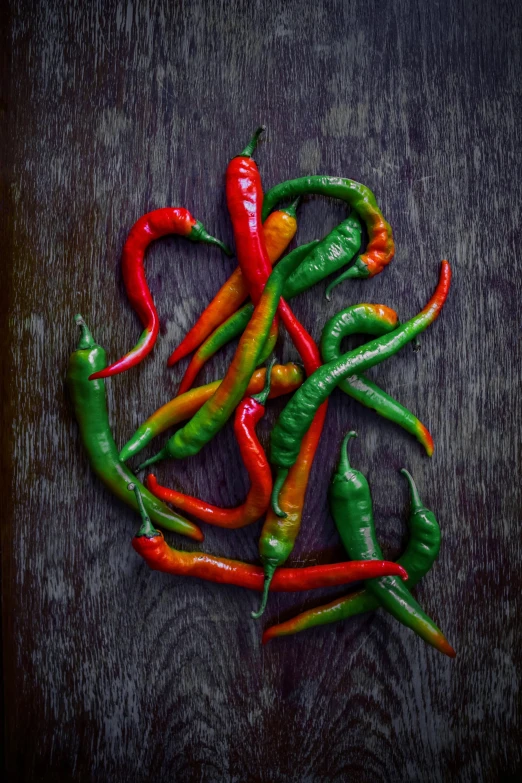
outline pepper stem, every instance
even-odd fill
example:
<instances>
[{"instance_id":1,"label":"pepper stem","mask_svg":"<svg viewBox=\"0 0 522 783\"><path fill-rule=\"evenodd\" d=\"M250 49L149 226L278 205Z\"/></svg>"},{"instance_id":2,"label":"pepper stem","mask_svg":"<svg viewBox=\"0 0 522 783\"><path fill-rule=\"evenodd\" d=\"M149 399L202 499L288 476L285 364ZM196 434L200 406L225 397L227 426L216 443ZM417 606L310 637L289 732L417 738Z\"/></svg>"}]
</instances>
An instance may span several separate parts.
<instances>
[{"instance_id":1,"label":"pepper stem","mask_svg":"<svg viewBox=\"0 0 522 783\"><path fill-rule=\"evenodd\" d=\"M325 296L328 301L330 300L332 291L335 287L347 279L364 279L369 277L369 270L359 256L354 264L342 273L328 285L325 292Z\"/></svg>"},{"instance_id":2,"label":"pepper stem","mask_svg":"<svg viewBox=\"0 0 522 783\"><path fill-rule=\"evenodd\" d=\"M138 472L146 468L151 465L156 463L168 457L169 455L165 447L158 453L147 460L140 464L136 470Z\"/></svg>"},{"instance_id":3,"label":"pepper stem","mask_svg":"<svg viewBox=\"0 0 522 783\"><path fill-rule=\"evenodd\" d=\"M77 348L77 350L81 350L91 348L95 346L96 344L92 334L86 324L83 318L80 314L76 314L74 318L75 322L81 329L81 333Z\"/></svg>"},{"instance_id":4,"label":"pepper stem","mask_svg":"<svg viewBox=\"0 0 522 783\"><path fill-rule=\"evenodd\" d=\"M405 476L408 482L410 490L410 500L413 511L417 511L421 510L425 508L420 497L418 490L413 478L409 472L404 468L399 472Z\"/></svg>"},{"instance_id":5,"label":"pepper stem","mask_svg":"<svg viewBox=\"0 0 522 783\"><path fill-rule=\"evenodd\" d=\"M273 484L273 488L271 498L271 503L273 511L278 517L283 518L288 515L281 509L279 503L279 495L288 474L289 470L288 468L279 468Z\"/></svg>"},{"instance_id":6,"label":"pepper stem","mask_svg":"<svg viewBox=\"0 0 522 783\"><path fill-rule=\"evenodd\" d=\"M301 196L299 196L288 206L281 210L282 211L295 218L297 217L297 210L301 201Z\"/></svg>"},{"instance_id":7,"label":"pepper stem","mask_svg":"<svg viewBox=\"0 0 522 783\"><path fill-rule=\"evenodd\" d=\"M251 395L251 399L259 403L260 405L265 406L270 391L271 377L272 370L276 362L275 356L271 361L267 368L266 372L266 376L265 385L263 389L259 394Z\"/></svg>"},{"instance_id":8,"label":"pepper stem","mask_svg":"<svg viewBox=\"0 0 522 783\"><path fill-rule=\"evenodd\" d=\"M346 473L352 469L349 462L348 453L348 444L349 440L353 437L359 437L355 431L350 431L344 438L341 446L339 466L338 469L338 474Z\"/></svg>"},{"instance_id":9,"label":"pepper stem","mask_svg":"<svg viewBox=\"0 0 522 783\"><path fill-rule=\"evenodd\" d=\"M252 137L247 145L238 157L252 157L255 150L260 137L262 133L266 130L266 126L262 125L257 128Z\"/></svg>"},{"instance_id":10,"label":"pepper stem","mask_svg":"<svg viewBox=\"0 0 522 783\"><path fill-rule=\"evenodd\" d=\"M195 242L200 242L217 246L230 258L233 254L229 247L221 241L208 233L204 226L200 221L196 221L190 232L187 236L188 239Z\"/></svg>"},{"instance_id":11,"label":"pepper stem","mask_svg":"<svg viewBox=\"0 0 522 783\"><path fill-rule=\"evenodd\" d=\"M257 612L252 611L251 614L252 618L257 619L261 617L265 610L267 603L270 585L276 570L276 566L270 563L265 565L265 579L263 589L263 593L262 597L261 604Z\"/></svg>"},{"instance_id":12,"label":"pepper stem","mask_svg":"<svg viewBox=\"0 0 522 783\"><path fill-rule=\"evenodd\" d=\"M142 520L142 524L138 532L136 537L143 537L152 538L159 535L159 531L155 529L145 509L142 496L138 485L132 482L127 485L127 489L134 492L135 494Z\"/></svg>"}]
</instances>

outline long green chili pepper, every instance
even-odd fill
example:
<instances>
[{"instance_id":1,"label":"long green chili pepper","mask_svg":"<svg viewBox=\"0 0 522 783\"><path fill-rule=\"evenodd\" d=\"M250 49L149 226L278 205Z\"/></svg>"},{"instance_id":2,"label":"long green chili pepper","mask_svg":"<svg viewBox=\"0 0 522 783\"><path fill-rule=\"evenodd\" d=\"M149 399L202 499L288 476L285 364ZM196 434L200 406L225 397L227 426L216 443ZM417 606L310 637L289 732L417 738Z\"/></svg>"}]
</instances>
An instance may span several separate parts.
<instances>
[{"instance_id":1,"label":"long green chili pepper","mask_svg":"<svg viewBox=\"0 0 522 783\"><path fill-rule=\"evenodd\" d=\"M347 552L352 559L372 560L384 558L376 536L373 515L371 495L368 483L364 475L350 466L347 450L348 440L357 434L352 431L347 434L343 441L339 466L330 484L329 497L331 511L337 528ZM425 613L402 582L392 577L386 577L381 579L365 581L365 586L369 593L391 614L400 622L411 629L432 646L446 654L453 650L439 629Z\"/></svg>"},{"instance_id":2,"label":"long green chili pepper","mask_svg":"<svg viewBox=\"0 0 522 783\"><path fill-rule=\"evenodd\" d=\"M343 200L351 206L365 222L368 232L369 242L365 252L360 256L346 274L353 278L366 278L379 274L394 256L394 245L391 227L385 220L378 206L374 195L367 187L352 180L329 176L310 176L284 182L274 187L265 194L263 205L263 221L279 202L307 194L319 194Z\"/></svg>"},{"instance_id":3,"label":"long green chili pepper","mask_svg":"<svg viewBox=\"0 0 522 783\"><path fill-rule=\"evenodd\" d=\"M271 433L271 463L282 471L288 469L296 460L303 437L309 427L318 408L328 397L340 381L354 374L358 374L390 357L424 330L438 317L449 290L451 271L448 261L443 261L438 284L433 296L422 311L407 322L388 334L375 339L358 348L343 355L338 359L323 365L308 378L292 397L280 415ZM272 508L277 509L277 498L274 494L272 501Z\"/></svg>"},{"instance_id":4,"label":"long green chili pepper","mask_svg":"<svg viewBox=\"0 0 522 783\"><path fill-rule=\"evenodd\" d=\"M160 452L140 466L138 471L164 458L173 457L179 459L197 454L223 427L244 395L252 374L257 364L277 311L285 280L300 263L300 255L294 251L280 261L271 274L239 343L233 359L222 382L212 397L201 408L186 425L175 433Z\"/></svg>"},{"instance_id":5,"label":"long green chili pepper","mask_svg":"<svg viewBox=\"0 0 522 783\"><path fill-rule=\"evenodd\" d=\"M385 418L394 422L416 437L423 446L430 457L433 453L433 440L427 428L408 410L362 374L355 374L344 379L337 384L340 389L363 405L372 409ZM348 335L365 333L377 336L388 332L396 326L383 328L389 321L382 322L381 313L390 310L381 305L359 304L342 310L330 319L324 326L321 338L321 352L324 363L340 358L342 339Z\"/></svg>"},{"instance_id":6,"label":"long green chili pepper","mask_svg":"<svg viewBox=\"0 0 522 783\"><path fill-rule=\"evenodd\" d=\"M407 478L410 490L411 505L408 525L410 536L406 549L397 562L408 572L408 578L404 585L411 590L429 572L439 554L441 539L440 528L433 512L424 506L412 477L407 470L402 469L401 473ZM368 589L363 589L313 609L308 610L285 622L271 627L263 633L263 644L276 637L293 634L314 627L334 623L364 613L378 609L381 604ZM452 657L455 653L448 649L447 653Z\"/></svg>"},{"instance_id":7,"label":"long green chili pepper","mask_svg":"<svg viewBox=\"0 0 522 783\"><path fill-rule=\"evenodd\" d=\"M82 441L85 447L92 467L103 482L116 496L135 509L139 510L135 497L129 494L127 487L130 482L138 483L129 469L119 460L118 451L111 432L106 404L105 383L103 379L89 381L91 374L102 370L107 366L105 350L97 344L82 318L78 314L75 319L77 324L81 327L81 334L77 349L70 357L67 375L67 380ZM143 485L138 484L146 510L154 522L160 527L186 535L198 541L203 541L203 535L198 527L170 509L147 490Z\"/></svg>"}]
</instances>

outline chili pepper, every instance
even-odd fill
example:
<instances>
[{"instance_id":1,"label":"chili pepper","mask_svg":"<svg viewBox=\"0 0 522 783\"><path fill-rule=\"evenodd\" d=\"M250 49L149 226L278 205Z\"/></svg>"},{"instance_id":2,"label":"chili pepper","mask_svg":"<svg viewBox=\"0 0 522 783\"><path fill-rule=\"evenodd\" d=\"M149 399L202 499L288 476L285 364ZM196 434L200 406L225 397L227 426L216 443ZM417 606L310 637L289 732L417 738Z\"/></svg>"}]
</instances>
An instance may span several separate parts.
<instances>
[{"instance_id":1,"label":"chili pepper","mask_svg":"<svg viewBox=\"0 0 522 783\"><path fill-rule=\"evenodd\" d=\"M337 359L341 356L341 342L346 335L366 333L378 336L395 328L396 322L392 324L389 319L382 319L381 315L386 312L391 313L388 308L380 305L366 304L358 304L342 310L326 323L321 336L321 352L324 363ZM338 388L362 404L374 410L380 415L396 423L415 436L424 447L429 457L433 454L433 440L428 430L414 415L362 374L355 374L338 382Z\"/></svg>"},{"instance_id":2,"label":"chili pepper","mask_svg":"<svg viewBox=\"0 0 522 783\"><path fill-rule=\"evenodd\" d=\"M70 357L67 375L67 379L81 438L87 452L91 466L107 487L118 497L136 510L138 504L127 492L128 482L136 480L129 469L119 460L117 448L112 435L108 418L104 380L89 381L91 372L102 370L106 365L106 354L104 349L95 343L92 335L81 316L77 315L75 321L81 328L81 335L77 349ZM175 513L140 485L145 507L155 523L162 527L188 536L198 541L203 541L203 535L197 526Z\"/></svg>"},{"instance_id":3,"label":"chili pepper","mask_svg":"<svg viewBox=\"0 0 522 783\"><path fill-rule=\"evenodd\" d=\"M401 472L407 479L410 487L411 509L408 525L411 534L405 551L397 562L405 568L408 574L408 579L404 584L410 590L428 573L439 554L441 537L440 528L434 514L423 505L412 477L406 470L402 468ZM347 619L353 616L378 609L381 604L366 588L335 600L327 604L308 610L285 622L271 627L263 633L263 644L276 637L288 635L314 627ZM446 654L454 658L455 652L448 647Z\"/></svg>"},{"instance_id":4,"label":"chili pepper","mask_svg":"<svg viewBox=\"0 0 522 783\"><path fill-rule=\"evenodd\" d=\"M223 346L242 333L251 317L254 309L253 303L248 303L223 322L200 346L192 358L184 375L178 390L179 395L186 392L192 385L197 375L207 361ZM318 242L314 241L295 249L295 253L304 259ZM266 351L269 356L273 348L273 341L269 339L266 344ZM267 358L260 355L260 362Z\"/></svg>"},{"instance_id":5,"label":"chili pepper","mask_svg":"<svg viewBox=\"0 0 522 783\"><path fill-rule=\"evenodd\" d=\"M168 361L169 366L173 365L197 348L217 327L237 310L248 297L248 287L240 267L237 267L229 278L224 284L179 345L172 354ZM263 231L269 258L274 263L279 259L294 237L297 230L296 210L300 199L296 199L289 207L275 211L268 217L263 226Z\"/></svg>"},{"instance_id":6,"label":"chili pepper","mask_svg":"<svg viewBox=\"0 0 522 783\"><path fill-rule=\"evenodd\" d=\"M285 280L299 263L299 255L294 251L281 260L272 272L250 321L240 340L233 359L222 382L211 398L207 400L186 425L175 433L159 453L142 464L138 470L170 456L178 459L197 454L201 449L224 425L245 393L251 376L255 368L274 319Z\"/></svg>"},{"instance_id":7,"label":"chili pepper","mask_svg":"<svg viewBox=\"0 0 522 783\"><path fill-rule=\"evenodd\" d=\"M355 263L344 275L354 278L366 278L379 274L394 256L394 245L391 227L385 220L372 193L366 186L349 179L327 176L311 176L287 181L274 187L265 194L263 206L263 219L267 216L280 201L289 200L301 195L310 194L319 194L343 200L355 210L366 224L369 240L365 253L358 257Z\"/></svg>"},{"instance_id":8,"label":"chili pepper","mask_svg":"<svg viewBox=\"0 0 522 783\"><path fill-rule=\"evenodd\" d=\"M314 458L320 439L328 406L324 404L318 410L310 428L303 438L298 458L290 470L282 487L280 497L281 515L269 509L259 542L259 552L264 567L265 579L262 600L259 610L251 613L253 618L259 618L265 610L271 584L280 572L280 568L286 561L292 552L301 524L305 495Z\"/></svg>"},{"instance_id":9,"label":"chili pepper","mask_svg":"<svg viewBox=\"0 0 522 783\"><path fill-rule=\"evenodd\" d=\"M306 380L292 397L282 412L271 433L271 463L277 466L282 476L294 462L297 456L302 439L320 404L324 402L340 380L368 369L395 354L408 342L428 327L439 315L449 290L451 271L447 261L443 261L438 284L434 294L424 309L409 321L387 334L373 340L358 348L343 355L338 359L325 364ZM279 485L279 478L275 479L272 506L277 509L276 489Z\"/></svg>"},{"instance_id":10,"label":"chili pepper","mask_svg":"<svg viewBox=\"0 0 522 783\"><path fill-rule=\"evenodd\" d=\"M174 425L191 418L194 414L215 393L222 380L218 380L177 396L154 412L136 431L132 437L124 446L120 452L119 458L124 463L137 454L155 437ZM285 365L275 365L272 370L272 379L269 400L294 391L303 382L303 369L292 362ZM265 381L266 369L255 370L247 387L246 394L252 394L261 391Z\"/></svg>"},{"instance_id":11,"label":"chili pepper","mask_svg":"<svg viewBox=\"0 0 522 783\"><path fill-rule=\"evenodd\" d=\"M347 553L354 559L371 560L382 559L382 553L376 537L370 491L368 483L364 475L350 466L347 447L349 439L357 434L352 431L345 436L341 449L341 456L338 469L331 482L329 494L331 512ZM391 576L382 579L365 581L365 587L389 613L406 626L410 628L428 643L446 654L453 650L439 629L425 613L402 582Z\"/></svg>"},{"instance_id":12,"label":"chili pepper","mask_svg":"<svg viewBox=\"0 0 522 783\"><path fill-rule=\"evenodd\" d=\"M259 519L268 509L272 487L271 471L263 448L256 435L255 428L265 413L265 405L270 389L270 378L274 360L267 370L265 386L259 394L246 396L236 409L234 424L234 431L244 465L249 475L251 485L244 503L234 508L221 508L160 485L153 474L149 475L146 482L147 488L159 499L169 503L204 522L230 529L244 527Z\"/></svg>"},{"instance_id":13,"label":"chili pepper","mask_svg":"<svg viewBox=\"0 0 522 783\"><path fill-rule=\"evenodd\" d=\"M166 235L173 234L183 236L192 241L216 245L229 255L230 251L222 242L208 234L204 226L191 215L186 209L169 207L153 211L141 217L133 226L125 243L122 256L122 268L124 284L131 303L145 328L135 347L121 359L92 376L91 380L109 377L125 371L139 364L152 349L159 333L159 320L156 308L146 281L144 269L144 258L146 249L155 240Z\"/></svg>"},{"instance_id":14,"label":"chili pepper","mask_svg":"<svg viewBox=\"0 0 522 783\"><path fill-rule=\"evenodd\" d=\"M155 529L143 506L141 506L142 524L138 533L132 540L132 546L151 569L171 574L195 577L218 583L229 584L260 591L263 589L263 572L260 567L200 552L188 552L176 550L170 547L165 540L162 533ZM322 587L342 585L363 579L375 578L391 574L407 579L407 572L397 564L386 561L372 561L356 562L352 561L326 565L319 565L300 568L280 568L274 578L271 589L280 592L303 591ZM135 493L138 505L141 498L141 488L131 482L127 488Z\"/></svg>"}]
</instances>

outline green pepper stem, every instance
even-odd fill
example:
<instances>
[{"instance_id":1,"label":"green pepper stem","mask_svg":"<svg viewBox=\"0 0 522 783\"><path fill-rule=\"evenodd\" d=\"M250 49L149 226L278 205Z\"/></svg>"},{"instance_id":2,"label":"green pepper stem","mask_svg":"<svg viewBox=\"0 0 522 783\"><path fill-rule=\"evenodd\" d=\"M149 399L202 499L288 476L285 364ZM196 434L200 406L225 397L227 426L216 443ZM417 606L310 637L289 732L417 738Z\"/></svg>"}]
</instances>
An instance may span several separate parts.
<instances>
[{"instance_id":1,"label":"green pepper stem","mask_svg":"<svg viewBox=\"0 0 522 783\"><path fill-rule=\"evenodd\" d=\"M276 362L275 356L271 361L267 368L266 372L266 376L265 385L263 389L259 394L251 395L251 399L259 403L260 405L265 406L270 390L271 380L271 376L272 370Z\"/></svg>"},{"instance_id":2,"label":"green pepper stem","mask_svg":"<svg viewBox=\"0 0 522 783\"><path fill-rule=\"evenodd\" d=\"M169 455L165 447L158 453L147 460L140 464L136 470L138 472L168 457Z\"/></svg>"},{"instance_id":3,"label":"green pepper stem","mask_svg":"<svg viewBox=\"0 0 522 783\"><path fill-rule=\"evenodd\" d=\"M351 466L349 462L348 453L348 443L350 439L354 437L359 437L355 431L351 431L346 434L343 440L341 447L339 464L338 471L339 474L348 472L352 470Z\"/></svg>"},{"instance_id":4,"label":"green pepper stem","mask_svg":"<svg viewBox=\"0 0 522 783\"><path fill-rule=\"evenodd\" d=\"M328 301L330 301L332 290L346 279L365 279L370 275L366 265L361 261L359 256L354 264L342 273L328 285L325 292L325 296Z\"/></svg>"},{"instance_id":5,"label":"green pepper stem","mask_svg":"<svg viewBox=\"0 0 522 783\"><path fill-rule=\"evenodd\" d=\"M289 206L281 210L282 211L295 218L297 217L297 210L301 201L301 196L298 196Z\"/></svg>"},{"instance_id":6,"label":"green pepper stem","mask_svg":"<svg viewBox=\"0 0 522 783\"><path fill-rule=\"evenodd\" d=\"M247 145L238 157L252 157L255 150L260 137L262 133L266 130L266 126L262 125L257 128L252 137Z\"/></svg>"},{"instance_id":7,"label":"green pepper stem","mask_svg":"<svg viewBox=\"0 0 522 783\"><path fill-rule=\"evenodd\" d=\"M81 350L91 348L95 346L96 344L92 334L86 324L83 318L80 314L76 314L74 318L75 322L81 329L81 333L77 348L77 350Z\"/></svg>"},{"instance_id":8,"label":"green pepper stem","mask_svg":"<svg viewBox=\"0 0 522 783\"><path fill-rule=\"evenodd\" d=\"M265 569L265 579L263 588L263 592L261 604L257 612L252 611L251 614L252 618L257 619L261 617L265 610L267 603L270 585L276 570L276 566L271 564L266 564Z\"/></svg>"},{"instance_id":9,"label":"green pepper stem","mask_svg":"<svg viewBox=\"0 0 522 783\"><path fill-rule=\"evenodd\" d=\"M399 472L405 476L408 482L410 490L410 498L411 506L413 511L417 511L421 510L425 508L419 495L418 490L413 478L409 472L404 468Z\"/></svg>"},{"instance_id":10,"label":"green pepper stem","mask_svg":"<svg viewBox=\"0 0 522 783\"><path fill-rule=\"evenodd\" d=\"M278 517L283 518L288 515L281 509L279 503L279 494L290 469L286 468L279 468L273 484L273 488L271 498L271 503L273 511Z\"/></svg>"},{"instance_id":11,"label":"green pepper stem","mask_svg":"<svg viewBox=\"0 0 522 783\"><path fill-rule=\"evenodd\" d=\"M137 537L143 537L152 538L159 535L159 531L155 529L145 509L142 496L138 485L132 482L127 485L127 489L134 492L135 494L142 520L142 524L136 536Z\"/></svg>"},{"instance_id":12,"label":"green pepper stem","mask_svg":"<svg viewBox=\"0 0 522 783\"><path fill-rule=\"evenodd\" d=\"M214 236L210 235L206 229L200 221L196 221L195 225L192 228L187 238L192 241L196 242L200 242L217 246L229 257L233 256L233 253L228 246Z\"/></svg>"}]
</instances>

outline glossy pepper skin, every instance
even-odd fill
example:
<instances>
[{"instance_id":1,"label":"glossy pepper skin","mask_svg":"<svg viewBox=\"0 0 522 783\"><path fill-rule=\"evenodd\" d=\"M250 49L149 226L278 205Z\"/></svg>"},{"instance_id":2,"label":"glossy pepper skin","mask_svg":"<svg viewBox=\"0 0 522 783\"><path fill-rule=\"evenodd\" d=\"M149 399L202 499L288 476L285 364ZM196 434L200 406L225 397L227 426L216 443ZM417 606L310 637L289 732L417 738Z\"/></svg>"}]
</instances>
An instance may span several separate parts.
<instances>
[{"instance_id":1,"label":"glossy pepper skin","mask_svg":"<svg viewBox=\"0 0 522 783\"><path fill-rule=\"evenodd\" d=\"M287 301L321 281L330 274L350 262L361 245L361 223L354 212L320 242L316 240L299 248L303 250L303 260L296 271L290 275L285 284L283 295ZM179 393L190 388L198 373L204 365L219 349L242 333L253 309L253 304L249 302L225 321L201 344L191 361L180 386Z\"/></svg>"},{"instance_id":2,"label":"glossy pepper skin","mask_svg":"<svg viewBox=\"0 0 522 783\"><path fill-rule=\"evenodd\" d=\"M424 309L417 315L388 334L381 336L350 352L324 365L305 381L293 396L281 414L271 433L271 463L281 469L282 474L295 462L301 442L318 408L327 398L340 381L354 374L358 374L397 353L400 349L428 327L439 315L449 290L451 275L450 267L447 261L443 261L438 284L434 294ZM278 485L277 478L274 482L274 492ZM277 498L273 498L273 505L277 502Z\"/></svg>"},{"instance_id":3,"label":"glossy pepper skin","mask_svg":"<svg viewBox=\"0 0 522 783\"><path fill-rule=\"evenodd\" d=\"M269 505L272 488L271 470L264 450L256 435L255 428L264 415L266 402L270 389L270 379L273 363L267 369L265 386L258 395L248 395L237 407L234 422L234 433L239 446L242 460L249 475L250 487L245 501L239 506L232 508L222 508L193 497L159 485L154 475L150 474L146 481L147 488L157 497L204 522L228 529L235 529L244 527L258 520L266 511Z\"/></svg>"},{"instance_id":4,"label":"glossy pepper skin","mask_svg":"<svg viewBox=\"0 0 522 783\"><path fill-rule=\"evenodd\" d=\"M260 536L259 551L265 574L264 590L260 607L257 612L252 612L252 617L258 619L263 613L266 607L269 591L274 580L280 572L280 568L292 553L301 523L307 486L316 451L321 437L327 407L323 404L317 412L309 429L303 439L297 460L285 477L280 489L279 504L282 514L278 514L270 507Z\"/></svg>"},{"instance_id":5,"label":"glossy pepper skin","mask_svg":"<svg viewBox=\"0 0 522 783\"><path fill-rule=\"evenodd\" d=\"M191 419L188 423L171 437L162 451L154 457L142 464L139 469L144 468L164 458L173 457L179 459L197 454L220 430L233 413L237 405L244 395L251 376L257 364L275 317L282 290L286 279L299 263L299 256L290 252L277 266L273 271L254 310L252 317L240 340L235 354L222 382L213 395Z\"/></svg>"},{"instance_id":6,"label":"glossy pepper skin","mask_svg":"<svg viewBox=\"0 0 522 783\"><path fill-rule=\"evenodd\" d=\"M405 568L408 574L408 579L404 584L410 590L428 573L439 554L441 539L440 528L434 514L422 502L412 476L404 468L401 472L407 479L410 487L411 507L408 525L410 536L406 549L397 562ZM289 635L318 626L340 621L360 614L378 609L380 605L378 600L365 588L313 609L308 610L285 622L271 627L264 632L263 639L264 644L277 637ZM454 654L448 646L447 653L451 658Z\"/></svg>"},{"instance_id":7,"label":"glossy pepper skin","mask_svg":"<svg viewBox=\"0 0 522 783\"><path fill-rule=\"evenodd\" d=\"M227 319L202 343L190 361L177 393L181 394L187 391L192 385L197 375L207 361L223 346L243 333L252 315L254 308L253 303L248 303ZM307 256L310 250L315 246L316 242L312 242L295 249L294 253L303 259ZM259 361L263 361L268 357L262 355L273 351L274 343L269 337Z\"/></svg>"},{"instance_id":8,"label":"glossy pepper skin","mask_svg":"<svg viewBox=\"0 0 522 783\"><path fill-rule=\"evenodd\" d=\"M391 227L384 218L378 206L374 195L367 187L350 179L328 176L310 176L284 182L274 187L265 194L263 209L263 220L273 210L277 203L308 194L319 194L342 200L351 206L364 221L368 232L369 242L365 252L357 258L356 262L344 275L353 278L365 278L374 276L382 271L394 256L394 245Z\"/></svg>"},{"instance_id":9,"label":"glossy pepper skin","mask_svg":"<svg viewBox=\"0 0 522 783\"><path fill-rule=\"evenodd\" d=\"M132 541L133 548L145 561L151 569L173 574L196 577L219 583L234 585L260 591L263 587L263 573L260 568L243 562L215 556L200 552L185 552L176 550L168 546L162 534L154 528L144 506L142 498L142 488L136 483L130 482L127 489L135 494L136 504L142 516L142 524L137 534ZM349 562L292 569L281 569L277 574L272 586L272 590L284 592L308 590L328 586L334 586L369 578L374 578L393 573L403 579L407 579L407 573L400 565L386 561L366 562Z\"/></svg>"},{"instance_id":10,"label":"glossy pepper skin","mask_svg":"<svg viewBox=\"0 0 522 783\"><path fill-rule=\"evenodd\" d=\"M325 364L342 356L341 343L345 336L364 333L378 336L394 329L398 323L395 312L382 305L358 304L342 310L330 319L324 326L321 338L321 355ZM419 440L430 457L433 453L433 440L427 428L408 410L361 373L349 376L338 383L338 388L363 405L374 410L383 417L396 423Z\"/></svg>"},{"instance_id":11,"label":"glossy pepper skin","mask_svg":"<svg viewBox=\"0 0 522 783\"><path fill-rule=\"evenodd\" d=\"M240 267L237 267L204 311L168 360L168 365L172 366L194 350L222 323L237 310L248 297L248 287ZM296 210L300 199L296 199L290 206L276 211L269 215L263 226L263 231L268 254L272 264L279 259L295 236L297 229L297 221Z\"/></svg>"},{"instance_id":12,"label":"glossy pepper skin","mask_svg":"<svg viewBox=\"0 0 522 783\"><path fill-rule=\"evenodd\" d=\"M352 559L382 559L382 552L376 538L370 489L367 481L364 475L350 466L347 451L348 440L357 434L350 431L343 441L339 466L330 485L329 498L331 511L337 528L347 552ZM369 593L391 614L400 622L411 629L428 643L445 654L454 654L453 648L449 644L440 630L425 613L402 582L391 577L366 581L365 586Z\"/></svg>"},{"instance_id":13,"label":"glossy pepper skin","mask_svg":"<svg viewBox=\"0 0 522 783\"><path fill-rule=\"evenodd\" d=\"M67 375L67 380L76 418L80 429L80 435L93 469L107 487L118 497L133 508L138 509L137 501L127 490L128 482L135 482L135 478L128 468L119 460L117 448L112 435L108 418L104 380L89 381L90 375L106 366L106 354L103 348L96 343L81 316L76 316L76 322L81 328L81 335L77 350L70 357ZM148 513L157 525L199 541L203 541L203 536L198 527L174 512L156 498L140 484L144 504Z\"/></svg>"},{"instance_id":14,"label":"glossy pepper skin","mask_svg":"<svg viewBox=\"0 0 522 783\"><path fill-rule=\"evenodd\" d=\"M159 317L145 276L144 265L145 252L150 244L158 238L172 234L183 236L192 241L216 245L230 255L228 248L220 241L208 234L204 226L191 215L185 208L170 207L156 210L144 215L134 224L125 243L122 256L122 271L125 288L131 304L144 326L144 330L135 347L118 361L91 376L91 380L109 377L123 372L140 363L150 352L154 346L159 332Z\"/></svg>"},{"instance_id":15,"label":"glossy pepper skin","mask_svg":"<svg viewBox=\"0 0 522 783\"><path fill-rule=\"evenodd\" d=\"M119 457L121 461L125 462L142 451L151 440L169 428L192 417L208 399L214 395L222 380L218 380L211 383L193 389L174 398L154 412L136 431L120 452ZM284 365L275 365L272 370L272 377L269 400L296 390L303 381L304 375L302 368L291 362ZM247 395L261 392L265 382L266 368L255 370L246 391Z\"/></svg>"}]
</instances>

